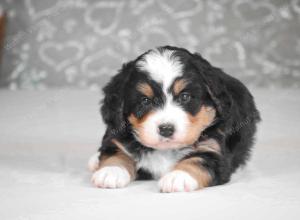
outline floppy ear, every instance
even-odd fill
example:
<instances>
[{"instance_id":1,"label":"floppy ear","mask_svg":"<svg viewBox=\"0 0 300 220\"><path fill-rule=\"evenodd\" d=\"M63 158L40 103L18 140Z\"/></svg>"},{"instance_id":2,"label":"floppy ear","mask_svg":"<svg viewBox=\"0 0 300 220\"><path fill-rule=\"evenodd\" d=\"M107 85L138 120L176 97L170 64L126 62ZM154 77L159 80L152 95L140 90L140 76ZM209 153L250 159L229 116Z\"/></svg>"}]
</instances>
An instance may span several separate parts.
<instances>
[{"instance_id":1,"label":"floppy ear","mask_svg":"<svg viewBox=\"0 0 300 220\"><path fill-rule=\"evenodd\" d=\"M126 85L130 77L131 73L132 62L123 65L122 69L120 70L118 74L114 76L108 84L103 88L104 98L102 102L101 111L102 116L104 121L108 126L110 128L119 131L123 128L126 124L124 117L124 96Z\"/></svg>"},{"instance_id":2,"label":"floppy ear","mask_svg":"<svg viewBox=\"0 0 300 220\"><path fill-rule=\"evenodd\" d=\"M220 116L224 119L230 116L230 114L232 103L232 98L225 85L227 80L231 77L230 76L223 72L221 69L211 66L209 62L204 59L198 54L194 54L194 56L196 63L197 68L204 83L207 91L212 100L216 106L216 108Z\"/></svg>"}]
</instances>

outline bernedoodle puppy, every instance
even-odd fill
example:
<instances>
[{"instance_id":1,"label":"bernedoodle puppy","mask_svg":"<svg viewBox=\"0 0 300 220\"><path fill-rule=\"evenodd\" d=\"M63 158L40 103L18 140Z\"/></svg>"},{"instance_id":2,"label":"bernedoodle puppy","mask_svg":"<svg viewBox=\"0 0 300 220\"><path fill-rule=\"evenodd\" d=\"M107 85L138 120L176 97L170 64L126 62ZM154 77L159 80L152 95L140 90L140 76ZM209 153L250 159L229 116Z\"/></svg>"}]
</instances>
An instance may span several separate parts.
<instances>
[{"instance_id":1,"label":"bernedoodle puppy","mask_svg":"<svg viewBox=\"0 0 300 220\"><path fill-rule=\"evenodd\" d=\"M213 66L198 54L194 54L185 49L169 46L165 46L150 50L124 65L117 75L113 77L103 90L105 95L101 109L103 119L107 126L99 152L90 159L89 166L93 172L92 181L95 186L103 188L116 188L123 187L135 180L146 179L159 179L158 185L161 192L170 192L191 191L228 182L232 173L240 166L245 164L249 156L254 140L257 122L261 120L252 96L246 87L238 80L226 74L220 69Z\"/></svg>"}]
</instances>

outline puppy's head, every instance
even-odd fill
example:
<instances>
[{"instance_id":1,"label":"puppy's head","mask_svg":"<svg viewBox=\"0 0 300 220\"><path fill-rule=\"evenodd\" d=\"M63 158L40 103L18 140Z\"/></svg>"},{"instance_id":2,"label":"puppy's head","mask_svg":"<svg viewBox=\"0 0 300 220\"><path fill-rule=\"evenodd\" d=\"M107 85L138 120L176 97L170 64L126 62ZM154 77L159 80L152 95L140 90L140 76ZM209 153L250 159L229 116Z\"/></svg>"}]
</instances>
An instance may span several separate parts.
<instances>
[{"instance_id":1,"label":"puppy's head","mask_svg":"<svg viewBox=\"0 0 300 220\"><path fill-rule=\"evenodd\" d=\"M190 53L184 49L166 46L153 50L147 52L123 67L119 74L115 76L112 80L104 89L105 96L102 108L102 114L105 121L116 132L120 131L120 126L124 126L128 122L131 126L131 131L139 142L148 147L159 149L173 149L185 147L195 143L203 131L213 123L217 117L222 115L226 111L222 105L225 99L221 100L218 97L224 95L222 85L217 86L213 84L221 84L219 78L214 80L212 72L215 72L208 62L202 59L199 55Z\"/></svg>"}]
</instances>

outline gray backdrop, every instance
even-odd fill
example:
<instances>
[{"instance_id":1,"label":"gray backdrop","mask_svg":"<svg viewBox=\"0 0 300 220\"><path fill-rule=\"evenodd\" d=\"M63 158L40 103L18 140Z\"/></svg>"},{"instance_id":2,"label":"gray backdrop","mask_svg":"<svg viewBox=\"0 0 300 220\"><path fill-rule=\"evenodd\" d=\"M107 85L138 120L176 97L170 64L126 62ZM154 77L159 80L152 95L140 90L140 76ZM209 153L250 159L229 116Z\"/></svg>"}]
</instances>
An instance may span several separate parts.
<instances>
[{"instance_id":1,"label":"gray backdrop","mask_svg":"<svg viewBox=\"0 0 300 220\"><path fill-rule=\"evenodd\" d=\"M227 0L220 1L180 0L123 0L110 1L80 0L0 0L0 5L6 10L8 18L7 34L4 51L4 58L0 78L0 86L15 89L23 88L38 89L63 87L99 89L120 66L122 62L132 59L142 52L155 46L168 44L184 47L201 53L214 64L252 86L281 87L300 87L300 0L270 0L266 1L240 0L231 1Z\"/></svg>"}]
</instances>

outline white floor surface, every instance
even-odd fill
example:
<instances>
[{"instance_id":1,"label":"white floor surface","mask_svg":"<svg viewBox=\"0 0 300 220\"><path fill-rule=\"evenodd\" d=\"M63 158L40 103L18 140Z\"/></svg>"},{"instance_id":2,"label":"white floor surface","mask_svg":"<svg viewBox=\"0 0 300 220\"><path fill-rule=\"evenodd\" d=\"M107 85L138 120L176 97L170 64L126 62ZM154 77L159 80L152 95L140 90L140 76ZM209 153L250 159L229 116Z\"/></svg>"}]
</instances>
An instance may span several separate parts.
<instances>
[{"instance_id":1,"label":"white floor surface","mask_svg":"<svg viewBox=\"0 0 300 220\"><path fill-rule=\"evenodd\" d=\"M262 115L263 121L259 126L256 144L253 151L252 157L247 166L236 173L228 184L190 193L163 194L158 192L157 181L143 181L135 182L123 189L114 190L94 188L90 183L91 175L86 167L88 158L97 150L104 130L104 126L98 112L99 93L83 91L4 91L0 91L0 219L37 220L70 219L74 220L93 219L105 220L116 219L144 220L157 219L187 219L191 220L216 219L235 219L239 220L254 219L300 219L300 90L260 90L252 89L257 101L258 107Z\"/></svg>"}]
</instances>

